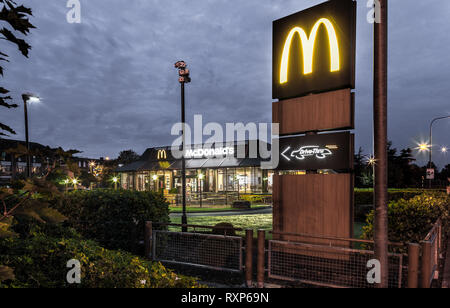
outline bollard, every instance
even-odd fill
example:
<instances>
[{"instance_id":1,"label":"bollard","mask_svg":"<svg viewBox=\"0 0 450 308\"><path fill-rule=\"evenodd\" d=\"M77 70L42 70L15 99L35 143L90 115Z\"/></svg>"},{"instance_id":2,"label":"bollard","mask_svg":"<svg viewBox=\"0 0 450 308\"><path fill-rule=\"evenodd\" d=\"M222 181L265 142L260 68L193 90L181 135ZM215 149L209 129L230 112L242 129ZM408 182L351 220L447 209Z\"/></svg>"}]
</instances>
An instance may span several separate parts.
<instances>
[{"instance_id":1,"label":"bollard","mask_svg":"<svg viewBox=\"0 0 450 308\"><path fill-rule=\"evenodd\" d=\"M257 287L260 288L264 288L265 266L265 242L266 232L263 230L259 230L258 232L258 236L257 257Z\"/></svg>"},{"instance_id":2,"label":"bollard","mask_svg":"<svg viewBox=\"0 0 450 308\"><path fill-rule=\"evenodd\" d=\"M418 285L419 279L418 281L419 271L420 245L411 243L409 244L408 245L408 283L407 287L410 288L418 288L419 284Z\"/></svg>"},{"instance_id":3,"label":"bollard","mask_svg":"<svg viewBox=\"0 0 450 308\"><path fill-rule=\"evenodd\" d=\"M152 249L152 222L146 222L145 225L144 239L145 251L145 256L146 258L150 258L151 253Z\"/></svg>"},{"instance_id":4,"label":"bollard","mask_svg":"<svg viewBox=\"0 0 450 308\"><path fill-rule=\"evenodd\" d=\"M430 288L431 284L431 251L432 247L430 242L422 242L422 250L421 271L422 275L421 280L421 288Z\"/></svg>"},{"instance_id":5,"label":"bollard","mask_svg":"<svg viewBox=\"0 0 450 308\"><path fill-rule=\"evenodd\" d=\"M245 271L245 275L246 279L247 287L252 287L253 265L253 230L246 230L246 252Z\"/></svg>"}]
</instances>

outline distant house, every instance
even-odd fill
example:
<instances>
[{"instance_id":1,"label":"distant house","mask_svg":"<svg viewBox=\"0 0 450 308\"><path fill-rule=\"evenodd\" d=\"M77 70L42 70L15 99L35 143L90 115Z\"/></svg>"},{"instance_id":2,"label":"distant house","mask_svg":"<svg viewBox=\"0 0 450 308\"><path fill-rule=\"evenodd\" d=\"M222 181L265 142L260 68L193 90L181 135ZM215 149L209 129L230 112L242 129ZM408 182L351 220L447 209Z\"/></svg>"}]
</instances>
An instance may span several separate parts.
<instances>
[{"instance_id":1,"label":"distant house","mask_svg":"<svg viewBox=\"0 0 450 308\"><path fill-rule=\"evenodd\" d=\"M24 141L0 138L0 183L8 183L13 178L17 178L26 173L26 156L21 154L19 150L18 153L11 153L11 149L17 149L21 147L26 148L26 142ZM33 156L31 160L32 162L32 174L39 174L46 170L50 166L54 163L52 157L41 157ZM101 160L87 158L73 157L72 160L77 163L79 168L83 170L89 171L91 162L97 163ZM33 142L30 142L30 151L38 151L43 153L53 150L49 146L45 146L41 144Z\"/></svg>"}]
</instances>

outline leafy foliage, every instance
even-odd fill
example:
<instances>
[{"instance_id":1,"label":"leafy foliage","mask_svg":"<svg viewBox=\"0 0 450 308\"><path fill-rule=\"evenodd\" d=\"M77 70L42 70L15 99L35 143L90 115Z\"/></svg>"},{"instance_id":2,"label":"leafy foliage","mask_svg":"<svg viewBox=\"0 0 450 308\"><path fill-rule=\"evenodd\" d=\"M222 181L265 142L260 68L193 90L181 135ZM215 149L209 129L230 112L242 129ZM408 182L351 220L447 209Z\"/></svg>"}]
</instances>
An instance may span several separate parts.
<instances>
[{"instance_id":1,"label":"leafy foliage","mask_svg":"<svg viewBox=\"0 0 450 308\"><path fill-rule=\"evenodd\" d=\"M450 199L445 193L425 193L408 200L402 199L390 202L388 208L389 240L393 242L401 242L406 243L411 242L420 243L425 237L431 229L436 221L442 216L444 223L449 222L450 208ZM364 239L372 239L373 233L374 212L372 211L367 218L367 225L364 229Z\"/></svg>"},{"instance_id":2,"label":"leafy foliage","mask_svg":"<svg viewBox=\"0 0 450 308\"><path fill-rule=\"evenodd\" d=\"M86 237L97 241L103 246L110 249L121 249L136 253L142 252L142 248L139 242L143 242L145 221L164 222L169 222L169 211L168 204L162 195L154 192L142 192L119 190L96 190L94 191L75 191L67 194L53 201L54 207L69 218L69 225L73 227Z\"/></svg>"},{"instance_id":3,"label":"leafy foliage","mask_svg":"<svg viewBox=\"0 0 450 308\"><path fill-rule=\"evenodd\" d=\"M125 252L108 250L101 247L96 242L69 237L53 237L58 234L37 233L27 238L4 241L0 241L0 250L5 251L0 257L0 261L10 267L15 268L15 281L10 268L0 266L0 273L4 272L3 284L0 280L0 288L16 287L27 288L66 288L70 287L91 288L183 288L201 287L194 279L178 275L158 263L151 263ZM69 285L66 280L67 262L72 259L80 260L81 266L81 285Z\"/></svg>"},{"instance_id":4,"label":"leafy foliage","mask_svg":"<svg viewBox=\"0 0 450 308\"><path fill-rule=\"evenodd\" d=\"M4 25L0 30L0 38L16 45L18 49L23 56L28 57L31 46L23 39L17 37L15 32L19 32L23 35L28 35L31 29L35 28L29 21L28 17L33 15L31 9L27 8L22 5L17 5L13 0L0 0L0 5L3 5L0 14L0 21L2 21ZM12 97L8 95L9 91L1 86L0 88L0 107L12 108L16 108L17 104L10 103ZM15 131L7 125L0 123L0 136L5 135L5 133L15 134ZM7 54L0 52L0 61L9 62ZM4 70L3 65L0 65L0 75L3 75ZM9 26L12 30L8 29Z\"/></svg>"}]
</instances>

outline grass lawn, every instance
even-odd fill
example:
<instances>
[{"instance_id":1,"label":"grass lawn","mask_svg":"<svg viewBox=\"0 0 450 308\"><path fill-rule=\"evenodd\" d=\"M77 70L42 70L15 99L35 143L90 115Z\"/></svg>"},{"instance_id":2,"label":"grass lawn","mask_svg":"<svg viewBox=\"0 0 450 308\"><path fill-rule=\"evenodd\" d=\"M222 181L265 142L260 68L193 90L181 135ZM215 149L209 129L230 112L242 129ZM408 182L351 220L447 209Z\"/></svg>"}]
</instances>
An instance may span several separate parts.
<instances>
[{"instance_id":1,"label":"grass lawn","mask_svg":"<svg viewBox=\"0 0 450 308\"><path fill-rule=\"evenodd\" d=\"M272 214L261 214L259 215L240 215L236 216L198 217L192 217L188 218L188 224L193 225L213 226L219 223L225 222L233 224L233 226L237 228L259 230L264 230L268 231L272 230ZM362 234L362 229L365 224L364 223L356 222L354 226L354 238L359 238ZM171 222L175 224L181 224L181 217L175 217L171 218ZM242 235L245 233L243 232L237 232L237 234Z\"/></svg>"},{"instance_id":2,"label":"grass lawn","mask_svg":"<svg viewBox=\"0 0 450 308\"><path fill-rule=\"evenodd\" d=\"M187 213L212 212L233 211L242 211L242 210L229 207L202 207L204 208L196 207L187 207ZM169 207L171 213L181 213L182 211L182 207ZM251 209L255 209L268 207L268 205L252 205Z\"/></svg>"}]
</instances>

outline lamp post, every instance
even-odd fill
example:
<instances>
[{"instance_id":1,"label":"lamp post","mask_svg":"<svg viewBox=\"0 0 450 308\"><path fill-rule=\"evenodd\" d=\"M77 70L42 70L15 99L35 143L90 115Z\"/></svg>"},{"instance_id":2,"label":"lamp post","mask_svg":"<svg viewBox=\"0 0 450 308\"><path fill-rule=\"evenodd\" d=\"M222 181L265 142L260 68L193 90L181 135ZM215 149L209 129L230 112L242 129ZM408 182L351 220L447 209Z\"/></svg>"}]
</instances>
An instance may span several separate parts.
<instances>
[{"instance_id":1,"label":"lamp post","mask_svg":"<svg viewBox=\"0 0 450 308\"><path fill-rule=\"evenodd\" d=\"M32 176L31 162L30 149L29 138L28 117L28 110L27 105L29 101L31 103L36 102L40 102L40 98L37 96L30 93L26 93L21 95L24 102L24 108L25 128L26 148L27 148L26 163L26 177L29 178Z\"/></svg>"},{"instance_id":2,"label":"lamp post","mask_svg":"<svg viewBox=\"0 0 450 308\"><path fill-rule=\"evenodd\" d=\"M75 177L72 181L74 188L74 190L77 190L78 179L75 179Z\"/></svg>"},{"instance_id":3,"label":"lamp post","mask_svg":"<svg viewBox=\"0 0 450 308\"><path fill-rule=\"evenodd\" d=\"M200 200L200 208L202 208L202 183L204 178L204 174L200 173L198 176L199 182Z\"/></svg>"},{"instance_id":4,"label":"lamp post","mask_svg":"<svg viewBox=\"0 0 450 308\"><path fill-rule=\"evenodd\" d=\"M191 82L191 78L189 76L190 73L185 62L183 61L179 61L175 63L175 67L179 72L179 78L178 80L181 86L181 112L182 134L182 143L181 147L182 155L182 206L183 210L182 217L182 231L187 233L187 226L186 228L187 223L186 204L186 176L185 151L185 90L185 84Z\"/></svg>"},{"instance_id":5,"label":"lamp post","mask_svg":"<svg viewBox=\"0 0 450 308\"><path fill-rule=\"evenodd\" d=\"M113 177L112 182L113 180L114 185L114 189L117 190L117 184L119 180L118 177Z\"/></svg>"},{"instance_id":6,"label":"lamp post","mask_svg":"<svg viewBox=\"0 0 450 308\"><path fill-rule=\"evenodd\" d=\"M429 156L429 169L432 169L432 162L433 144L433 136L432 134L433 126L437 121L445 119L450 119L450 114L449 116L445 116L436 118L431 121L430 126L430 137ZM430 179L429 182L429 187L431 190L432 186L432 179ZM443 151L445 153L446 151L447 150Z\"/></svg>"},{"instance_id":7,"label":"lamp post","mask_svg":"<svg viewBox=\"0 0 450 308\"><path fill-rule=\"evenodd\" d=\"M155 193L156 191L157 193L157 187L156 183L158 179L158 177L156 174L152 176L153 184Z\"/></svg>"}]
</instances>

